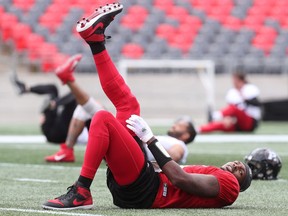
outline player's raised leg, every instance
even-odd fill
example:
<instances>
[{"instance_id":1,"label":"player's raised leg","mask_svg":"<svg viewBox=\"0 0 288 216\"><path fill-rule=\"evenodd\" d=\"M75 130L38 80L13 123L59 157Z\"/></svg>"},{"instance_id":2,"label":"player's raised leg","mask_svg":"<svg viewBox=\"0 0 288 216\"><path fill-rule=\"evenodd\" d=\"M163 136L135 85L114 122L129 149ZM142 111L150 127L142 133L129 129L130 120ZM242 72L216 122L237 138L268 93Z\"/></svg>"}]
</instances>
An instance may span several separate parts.
<instances>
[{"instance_id":1,"label":"player's raised leg","mask_svg":"<svg viewBox=\"0 0 288 216\"><path fill-rule=\"evenodd\" d=\"M120 3L114 3L112 4L108 4L95 10L93 14L87 18L79 21L76 28L80 35L90 46L97 69L98 74L101 84L102 88L115 107L117 112L115 117L124 125L126 125L126 120L133 114L140 115L140 109L138 101L132 93L130 89L127 85L115 66L110 57L106 49L105 44L105 32L106 28L114 19L114 17L122 11L123 7ZM131 132L132 136L134 134Z\"/></svg>"},{"instance_id":2,"label":"player's raised leg","mask_svg":"<svg viewBox=\"0 0 288 216\"><path fill-rule=\"evenodd\" d=\"M125 120L132 114L140 112L139 105L136 99L133 95L114 65L105 49L105 38L104 33L105 29L114 18L115 15L121 12L123 7L121 4L116 3L114 4L109 4L96 10L90 17L79 22L77 26L77 30L90 46L96 63L102 87L109 98L114 104L117 110L117 118L107 111L100 111L96 113L92 120L90 127L88 143L81 172L77 182L73 186L73 190L69 190L68 193L61 196L53 200L50 200L42 206L46 209L64 209L87 208L92 205L90 190L89 190L97 170L102 160L105 159L116 181L120 185L128 185L135 181L139 176L145 164L145 159L143 153L135 140L126 127ZM85 190L86 198L79 192ZM78 195L82 198L81 202L77 202ZM127 100L128 98L132 101Z\"/></svg>"}]
</instances>

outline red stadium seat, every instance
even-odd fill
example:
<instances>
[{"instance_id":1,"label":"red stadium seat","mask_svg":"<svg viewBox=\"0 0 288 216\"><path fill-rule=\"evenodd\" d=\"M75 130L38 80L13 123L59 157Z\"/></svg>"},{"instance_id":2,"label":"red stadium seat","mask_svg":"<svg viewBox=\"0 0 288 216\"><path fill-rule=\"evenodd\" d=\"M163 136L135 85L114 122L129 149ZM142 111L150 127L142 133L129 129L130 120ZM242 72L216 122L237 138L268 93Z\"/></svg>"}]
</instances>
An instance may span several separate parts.
<instances>
[{"instance_id":1,"label":"red stadium seat","mask_svg":"<svg viewBox=\"0 0 288 216\"><path fill-rule=\"evenodd\" d=\"M65 16L68 12L69 11L69 7L66 6L68 5L66 5L62 3L63 4L52 4L47 7L45 13L54 14L56 16L61 17Z\"/></svg>"},{"instance_id":2,"label":"red stadium seat","mask_svg":"<svg viewBox=\"0 0 288 216\"><path fill-rule=\"evenodd\" d=\"M209 17L219 21L221 23L223 23L227 17L230 13L230 8L229 10L227 9L220 8L216 8L214 9L210 12L209 13Z\"/></svg>"},{"instance_id":3,"label":"red stadium seat","mask_svg":"<svg viewBox=\"0 0 288 216\"><path fill-rule=\"evenodd\" d=\"M258 35L264 35L268 37L272 37L272 38L276 37L278 33L277 32L273 27L264 26L262 27L258 30Z\"/></svg>"},{"instance_id":4,"label":"red stadium seat","mask_svg":"<svg viewBox=\"0 0 288 216\"><path fill-rule=\"evenodd\" d=\"M214 6L219 2L216 0L190 0L190 3L194 6L205 5L203 6L209 5Z\"/></svg>"},{"instance_id":5,"label":"red stadium seat","mask_svg":"<svg viewBox=\"0 0 288 216\"><path fill-rule=\"evenodd\" d=\"M155 7L162 10L166 12L167 11L174 7L174 1L172 0L155 0L153 4L154 4L154 8Z\"/></svg>"},{"instance_id":6,"label":"red stadium seat","mask_svg":"<svg viewBox=\"0 0 288 216\"><path fill-rule=\"evenodd\" d=\"M36 63L40 65L41 69L45 72L49 72L54 70L55 68L54 58L58 53L58 49L56 45L51 43L45 42L46 41L40 42L41 40L39 37L38 41L39 39L38 43L30 44L28 57L31 63Z\"/></svg>"},{"instance_id":7,"label":"red stadium seat","mask_svg":"<svg viewBox=\"0 0 288 216\"><path fill-rule=\"evenodd\" d=\"M18 8L19 8L24 11L26 12L34 5L35 1L36 0L13 0L13 5Z\"/></svg>"},{"instance_id":8,"label":"red stadium seat","mask_svg":"<svg viewBox=\"0 0 288 216\"><path fill-rule=\"evenodd\" d=\"M216 3L218 6L227 7L231 7L232 8L234 4L233 0L217 0Z\"/></svg>"},{"instance_id":9,"label":"red stadium seat","mask_svg":"<svg viewBox=\"0 0 288 216\"><path fill-rule=\"evenodd\" d=\"M210 13L216 5L216 0L205 0L207 1L199 0L193 0L192 2L193 8L204 11L205 12L208 14L210 14Z\"/></svg>"},{"instance_id":10,"label":"red stadium seat","mask_svg":"<svg viewBox=\"0 0 288 216\"><path fill-rule=\"evenodd\" d=\"M276 38L278 33L277 32L274 28L270 27L262 26L257 32L257 33L252 42L253 45L259 48L261 48L267 53L268 53L274 44Z\"/></svg>"},{"instance_id":11,"label":"red stadium seat","mask_svg":"<svg viewBox=\"0 0 288 216\"><path fill-rule=\"evenodd\" d=\"M196 26L192 26L189 24L184 24L180 25L177 29L176 27L175 32L176 30L175 34L182 35L190 35L194 37L196 35L197 35L199 28L195 27ZM172 36L174 36L173 33Z\"/></svg>"},{"instance_id":12,"label":"red stadium seat","mask_svg":"<svg viewBox=\"0 0 288 216\"><path fill-rule=\"evenodd\" d=\"M0 5L0 17L5 11L4 7Z\"/></svg>"},{"instance_id":13,"label":"red stadium seat","mask_svg":"<svg viewBox=\"0 0 288 216\"><path fill-rule=\"evenodd\" d=\"M120 20L121 25L122 25L132 30L136 30L140 29L143 25L148 15L148 10L144 7L136 5L135 5L128 8L128 13L122 17L121 22Z\"/></svg>"},{"instance_id":14,"label":"red stadium seat","mask_svg":"<svg viewBox=\"0 0 288 216\"><path fill-rule=\"evenodd\" d=\"M187 24L191 26L191 28L197 28L197 29L202 26L202 20L199 18L195 16L189 15L190 16L186 16L185 19L184 19L182 24Z\"/></svg>"},{"instance_id":15,"label":"red stadium seat","mask_svg":"<svg viewBox=\"0 0 288 216\"><path fill-rule=\"evenodd\" d=\"M242 26L242 20L233 16L227 16L225 20L223 22L223 26L225 26L227 28L234 30L239 30Z\"/></svg>"},{"instance_id":16,"label":"red stadium seat","mask_svg":"<svg viewBox=\"0 0 288 216\"><path fill-rule=\"evenodd\" d=\"M288 28L288 19L287 18L282 20L281 21L281 28L282 28L287 30Z\"/></svg>"},{"instance_id":17,"label":"red stadium seat","mask_svg":"<svg viewBox=\"0 0 288 216\"><path fill-rule=\"evenodd\" d=\"M245 27L251 29L255 31L259 30L263 25L265 17L266 16L250 16L246 17L243 21L243 27Z\"/></svg>"},{"instance_id":18,"label":"red stadium seat","mask_svg":"<svg viewBox=\"0 0 288 216\"><path fill-rule=\"evenodd\" d=\"M285 0L280 0L274 1L276 0L272 1L274 0L269 0L269 1L275 2L275 6L287 8L288 6L288 2Z\"/></svg>"},{"instance_id":19,"label":"red stadium seat","mask_svg":"<svg viewBox=\"0 0 288 216\"><path fill-rule=\"evenodd\" d=\"M141 16L139 16L127 14L128 15L123 16L120 22L121 25L132 30L136 31L140 29L143 25L144 24L144 20L145 18Z\"/></svg>"},{"instance_id":20,"label":"red stadium seat","mask_svg":"<svg viewBox=\"0 0 288 216\"><path fill-rule=\"evenodd\" d=\"M271 9L272 8L268 5L263 5L265 6L252 7L247 11L247 15L250 16L266 16L269 12Z\"/></svg>"},{"instance_id":21,"label":"red stadium seat","mask_svg":"<svg viewBox=\"0 0 288 216\"><path fill-rule=\"evenodd\" d=\"M175 35L176 32L176 28L173 26L169 24L162 24L158 25L158 26L156 30L156 35L161 38L168 39L170 35Z\"/></svg>"},{"instance_id":22,"label":"red stadium seat","mask_svg":"<svg viewBox=\"0 0 288 216\"><path fill-rule=\"evenodd\" d=\"M32 32L31 28L29 25L22 23L17 23L17 24L13 26L11 38L14 42L14 45L17 51L23 51L27 49L27 39Z\"/></svg>"},{"instance_id":23,"label":"red stadium seat","mask_svg":"<svg viewBox=\"0 0 288 216\"><path fill-rule=\"evenodd\" d=\"M26 41L27 47L27 57L31 62L36 61L38 60L40 55L39 52L39 48L42 47L45 42L44 38L37 34L33 33L29 35Z\"/></svg>"},{"instance_id":24,"label":"red stadium seat","mask_svg":"<svg viewBox=\"0 0 288 216\"><path fill-rule=\"evenodd\" d=\"M129 15L130 14L141 16L146 16L148 15L148 11L145 7L138 5L133 5L129 7L127 11Z\"/></svg>"},{"instance_id":25,"label":"red stadium seat","mask_svg":"<svg viewBox=\"0 0 288 216\"><path fill-rule=\"evenodd\" d=\"M18 23L18 19L17 16L9 13L2 13L0 17L1 22L0 23L0 31L2 40L5 42L10 39L12 34L12 30L13 26L17 24Z\"/></svg>"},{"instance_id":26,"label":"red stadium seat","mask_svg":"<svg viewBox=\"0 0 288 216\"><path fill-rule=\"evenodd\" d=\"M269 54L270 51L274 44L274 43L276 36L270 35L269 34L267 35L260 34L255 36L252 42L252 44L253 46L261 49L264 50L266 54Z\"/></svg>"},{"instance_id":27,"label":"red stadium seat","mask_svg":"<svg viewBox=\"0 0 288 216\"><path fill-rule=\"evenodd\" d=\"M141 28L143 25L148 15L148 11L146 8L139 5L135 5L128 8L128 13L122 17L121 22L120 20L121 25L133 30L137 30Z\"/></svg>"},{"instance_id":28,"label":"red stadium seat","mask_svg":"<svg viewBox=\"0 0 288 216\"><path fill-rule=\"evenodd\" d=\"M62 21L62 16L58 16L52 13L46 13L42 15L39 19L39 24L43 26L48 28L51 33L54 33L57 28L58 28Z\"/></svg>"},{"instance_id":29,"label":"red stadium seat","mask_svg":"<svg viewBox=\"0 0 288 216\"><path fill-rule=\"evenodd\" d=\"M269 11L268 15L266 16L270 19L276 20L281 24L287 20L288 12L287 8L283 7L276 6L274 7L270 10Z\"/></svg>"},{"instance_id":30,"label":"red stadium seat","mask_svg":"<svg viewBox=\"0 0 288 216\"><path fill-rule=\"evenodd\" d=\"M170 46L173 47L179 48L182 52L184 54L186 54L189 50L190 49L194 39L195 35L191 35L185 34L186 35L177 34L177 36L171 37L168 39L169 43Z\"/></svg>"},{"instance_id":31,"label":"red stadium seat","mask_svg":"<svg viewBox=\"0 0 288 216\"><path fill-rule=\"evenodd\" d=\"M175 19L179 21L181 24L184 21L187 16L189 16L188 10L186 8L178 6L173 6L175 7L167 8L166 11L166 16L170 18Z\"/></svg>"},{"instance_id":32,"label":"red stadium seat","mask_svg":"<svg viewBox=\"0 0 288 216\"><path fill-rule=\"evenodd\" d=\"M129 43L123 46L121 51L122 55L128 58L137 59L141 58L142 57L144 53L144 49L139 45L134 43Z\"/></svg>"},{"instance_id":33,"label":"red stadium seat","mask_svg":"<svg viewBox=\"0 0 288 216\"><path fill-rule=\"evenodd\" d=\"M67 5L63 4L59 5L60 4L52 4L48 6L45 12L39 19L39 24L40 24L46 27L50 30L51 33L55 32L56 28L62 23L63 19L67 14L69 10L69 6L68 8Z\"/></svg>"}]
</instances>

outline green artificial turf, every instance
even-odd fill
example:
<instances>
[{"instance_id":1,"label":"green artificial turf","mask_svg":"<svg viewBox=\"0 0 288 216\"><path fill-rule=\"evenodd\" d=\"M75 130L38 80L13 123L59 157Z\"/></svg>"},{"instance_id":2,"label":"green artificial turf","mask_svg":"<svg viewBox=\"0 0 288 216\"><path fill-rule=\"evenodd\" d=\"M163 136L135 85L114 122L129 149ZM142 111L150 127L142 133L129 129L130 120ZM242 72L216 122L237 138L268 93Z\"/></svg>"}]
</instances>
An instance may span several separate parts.
<instances>
[{"instance_id":1,"label":"green artificial turf","mask_svg":"<svg viewBox=\"0 0 288 216\"><path fill-rule=\"evenodd\" d=\"M220 166L228 161L237 160L243 160L244 156L257 147L269 147L278 153L282 160L283 166L279 175L279 180L273 181L253 181L251 187L245 192L240 194L235 203L231 206L221 209L156 209L134 210L120 209L113 205L111 196L106 186L105 163L101 164L91 188L94 202L94 210L77 210L66 212L61 212L45 211L41 208L41 204L47 200L58 196L66 192L66 188L72 184L78 178L82 163L85 150L85 145L78 145L74 148L77 159L75 163L67 163L55 164L47 163L42 159L58 150L58 146L45 143L0 143L0 189L1 193L0 206L0 215L6 216L29 215L77 215L82 216L86 215L141 216L151 215L164 216L176 215L181 216L191 215L204 216L208 215L219 216L243 215L264 216L282 216L287 214L288 210L288 197L287 193L288 175L288 170L286 166L288 162L288 143L282 142L239 142L234 142L212 143L206 142L188 144L189 154L187 164L203 164ZM263 126L254 134L285 134L287 130L287 123L271 123ZM164 133L166 128L154 128L155 132ZM18 134L26 134L23 131Z\"/></svg>"}]
</instances>

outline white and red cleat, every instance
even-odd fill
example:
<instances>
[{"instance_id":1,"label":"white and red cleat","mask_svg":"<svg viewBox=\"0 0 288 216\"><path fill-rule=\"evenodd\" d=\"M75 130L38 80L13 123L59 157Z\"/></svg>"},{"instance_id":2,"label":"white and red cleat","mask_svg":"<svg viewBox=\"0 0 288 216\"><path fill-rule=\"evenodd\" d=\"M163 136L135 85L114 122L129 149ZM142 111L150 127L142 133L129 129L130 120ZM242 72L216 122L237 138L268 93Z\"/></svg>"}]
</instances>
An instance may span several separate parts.
<instances>
[{"instance_id":1,"label":"white and red cleat","mask_svg":"<svg viewBox=\"0 0 288 216\"><path fill-rule=\"evenodd\" d=\"M120 13L123 9L123 5L119 3L114 3L110 4L107 4L96 9L90 16L79 21L77 23L76 29L79 33L82 38L88 43L93 42L103 42L105 41L105 37L104 33L107 26L113 21L115 16Z\"/></svg>"},{"instance_id":2,"label":"white and red cleat","mask_svg":"<svg viewBox=\"0 0 288 216\"><path fill-rule=\"evenodd\" d=\"M75 161L74 150L72 148L68 148L65 143L60 145L60 150L54 154L50 156L45 157L45 161L50 162L73 162Z\"/></svg>"}]
</instances>

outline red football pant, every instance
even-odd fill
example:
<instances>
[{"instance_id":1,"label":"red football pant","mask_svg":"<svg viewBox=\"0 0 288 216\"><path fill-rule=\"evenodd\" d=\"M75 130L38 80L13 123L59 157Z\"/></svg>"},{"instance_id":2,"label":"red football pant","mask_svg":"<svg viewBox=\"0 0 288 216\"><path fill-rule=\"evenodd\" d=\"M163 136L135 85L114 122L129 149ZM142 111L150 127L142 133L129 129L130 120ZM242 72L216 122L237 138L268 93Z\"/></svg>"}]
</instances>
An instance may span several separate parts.
<instances>
[{"instance_id":1,"label":"red football pant","mask_svg":"<svg viewBox=\"0 0 288 216\"><path fill-rule=\"evenodd\" d=\"M236 118L236 123L231 125L228 127L221 121L219 121L211 122L207 124L200 127L200 131L201 133L205 133L215 131L219 131L230 132L238 130L243 131L250 131L252 130L254 125L254 121L252 117L248 116L244 111L239 109L234 105L228 105L227 107L223 108L220 112L222 113L223 117L227 117L228 116Z\"/></svg>"},{"instance_id":2,"label":"red football pant","mask_svg":"<svg viewBox=\"0 0 288 216\"><path fill-rule=\"evenodd\" d=\"M101 85L105 93L114 105L116 109L116 118L110 113L106 111L100 111L95 114L90 125L88 142L81 172L81 176L88 178L93 179L102 160L105 159L115 179L119 185L126 185L135 181L138 177L144 165L145 160L143 152L133 137L134 133L126 127L126 120L133 114L140 115L140 107L136 97L132 94L130 89L125 82L117 70L106 50L98 54L94 55L94 59L98 72Z\"/></svg>"}]
</instances>

